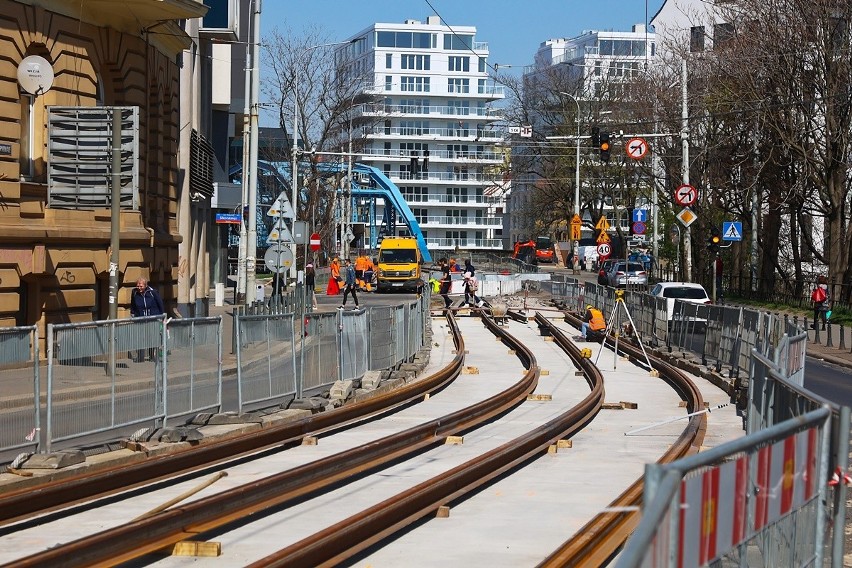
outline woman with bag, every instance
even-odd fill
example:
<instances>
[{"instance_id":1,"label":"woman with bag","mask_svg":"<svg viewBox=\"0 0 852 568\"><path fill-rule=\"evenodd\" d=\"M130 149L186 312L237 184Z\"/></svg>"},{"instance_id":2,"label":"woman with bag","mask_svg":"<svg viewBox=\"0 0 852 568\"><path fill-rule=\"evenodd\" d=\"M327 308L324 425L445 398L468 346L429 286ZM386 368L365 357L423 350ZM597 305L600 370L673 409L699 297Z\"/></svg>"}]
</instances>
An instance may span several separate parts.
<instances>
[{"instance_id":1,"label":"woman with bag","mask_svg":"<svg viewBox=\"0 0 852 568\"><path fill-rule=\"evenodd\" d=\"M817 329L820 316L822 320L822 329L826 331L827 317L826 313L829 309L830 301L830 294L828 288L827 281L824 276L819 276L817 285L812 292L811 299L813 303L814 315L814 321L810 328Z\"/></svg>"}]
</instances>

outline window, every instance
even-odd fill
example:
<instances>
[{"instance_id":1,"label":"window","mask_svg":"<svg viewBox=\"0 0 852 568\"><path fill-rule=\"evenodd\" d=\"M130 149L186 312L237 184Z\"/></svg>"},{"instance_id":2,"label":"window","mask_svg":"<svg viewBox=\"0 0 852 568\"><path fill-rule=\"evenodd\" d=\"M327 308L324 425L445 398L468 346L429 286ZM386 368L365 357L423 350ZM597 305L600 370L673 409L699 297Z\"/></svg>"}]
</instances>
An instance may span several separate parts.
<instances>
[{"instance_id":1,"label":"window","mask_svg":"<svg viewBox=\"0 0 852 568\"><path fill-rule=\"evenodd\" d=\"M422 135L428 132L429 125L428 121L400 121L400 134L410 136L417 135Z\"/></svg>"},{"instance_id":2,"label":"window","mask_svg":"<svg viewBox=\"0 0 852 568\"><path fill-rule=\"evenodd\" d=\"M450 202L463 203L467 203L468 199L468 192L467 188L461 188L457 187L455 188L451 187L446 189L447 201Z\"/></svg>"},{"instance_id":3,"label":"window","mask_svg":"<svg viewBox=\"0 0 852 568\"><path fill-rule=\"evenodd\" d=\"M451 72L469 72L469 68L470 58L461 56L450 56L448 59L448 70Z\"/></svg>"},{"instance_id":4,"label":"window","mask_svg":"<svg viewBox=\"0 0 852 568\"><path fill-rule=\"evenodd\" d=\"M391 75L386 75L385 80L385 89L386 91L390 91L392 90L393 78Z\"/></svg>"},{"instance_id":5,"label":"window","mask_svg":"<svg viewBox=\"0 0 852 568\"><path fill-rule=\"evenodd\" d=\"M469 123L464 123L459 121L457 122L451 122L447 123L447 136L464 137L468 137L470 128Z\"/></svg>"},{"instance_id":6,"label":"window","mask_svg":"<svg viewBox=\"0 0 852 568\"><path fill-rule=\"evenodd\" d=\"M454 78L450 78L448 81L448 93L469 93L469 79Z\"/></svg>"},{"instance_id":7,"label":"window","mask_svg":"<svg viewBox=\"0 0 852 568\"><path fill-rule=\"evenodd\" d=\"M460 144L451 144L447 146L448 154L448 158L452 159L455 158L464 158L469 156L469 146Z\"/></svg>"},{"instance_id":8,"label":"window","mask_svg":"<svg viewBox=\"0 0 852 568\"><path fill-rule=\"evenodd\" d=\"M428 209L422 208L412 208L412 213L418 223L422 225L427 223L428 215Z\"/></svg>"},{"instance_id":9,"label":"window","mask_svg":"<svg viewBox=\"0 0 852 568\"><path fill-rule=\"evenodd\" d=\"M437 45L437 35L432 33L408 32L378 31L376 34L375 43L376 47L395 48L435 49Z\"/></svg>"},{"instance_id":10,"label":"window","mask_svg":"<svg viewBox=\"0 0 852 568\"><path fill-rule=\"evenodd\" d=\"M400 99L400 112L407 114L427 114L429 111L429 101L425 99Z\"/></svg>"},{"instance_id":11,"label":"window","mask_svg":"<svg viewBox=\"0 0 852 568\"><path fill-rule=\"evenodd\" d=\"M400 155L403 156L411 155L412 156L417 156L422 155L424 151L428 151L429 147L428 144L423 143L419 142L408 142L404 143L400 143Z\"/></svg>"},{"instance_id":12,"label":"window","mask_svg":"<svg viewBox=\"0 0 852 568\"><path fill-rule=\"evenodd\" d=\"M428 187L414 186L410 187L405 187L399 188L407 202L418 202L422 203L428 201Z\"/></svg>"},{"instance_id":13,"label":"window","mask_svg":"<svg viewBox=\"0 0 852 568\"><path fill-rule=\"evenodd\" d=\"M386 53L386 69L391 69L392 67L392 54L388 53L387 55Z\"/></svg>"},{"instance_id":14,"label":"window","mask_svg":"<svg viewBox=\"0 0 852 568\"><path fill-rule=\"evenodd\" d=\"M486 58L480 57L478 59L478 72L481 73L485 73L486 71Z\"/></svg>"},{"instance_id":15,"label":"window","mask_svg":"<svg viewBox=\"0 0 852 568\"><path fill-rule=\"evenodd\" d=\"M448 100L448 107L447 114L461 115L465 116L470 114L470 102L466 100L462 101L458 100Z\"/></svg>"},{"instance_id":16,"label":"window","mask_svg":"<svg viewBox=\"0 0 852 568\"><path fill-rule=\"evenodd\" d=\"M733 24L727 23L721 23L714 26L714 35L713 42L714 50L720 49L735 36Z\"/></svg>"},{"instance_id":17,"label":"window","mask_svg":"<svg viewBox=\"0 0 852 568\"><path fill-rule=\"evenodd\" d=\"M690 52L701 52L705 50L705 30L704 26L695 26L690 29Z\"/></svg>"},{"instance_id":18,"label":"window","mask_svg":"<svg viewBox=\"0 0 852 568\"><path fill-rule=\"evenodd\" d=\"M444 50L469 50L473 48L474 40L474 35L467 35L445 34L444 37Z\"/></svg>"},{"instance_id":19,"label":"window","mask_svg":"<svg viewBox=\"0 0 852 568\"><path fill-rule=\"evenodd\" d=\"M487 94L486 79L478 79L478 94Z\"/></svg>"},{"instance_id":20,"label":"window","mask_svg":"<svg viewBox=\"0 0 852 568\"><path fill-rule=\"evenodd\" d=\"M425 55L403 54L401 57L401 68L407 70L430 70L430 55Z\"/></svg>"},{"instance_id":21,"label":"window","mask_svg":"<svg viewBox=\"0 0 852 568\"><path fill-rule=\"evenodd\" d=\"M405 92L430 92L430 77L401 76L401 90Z\"/></svg>"}]
</instances>

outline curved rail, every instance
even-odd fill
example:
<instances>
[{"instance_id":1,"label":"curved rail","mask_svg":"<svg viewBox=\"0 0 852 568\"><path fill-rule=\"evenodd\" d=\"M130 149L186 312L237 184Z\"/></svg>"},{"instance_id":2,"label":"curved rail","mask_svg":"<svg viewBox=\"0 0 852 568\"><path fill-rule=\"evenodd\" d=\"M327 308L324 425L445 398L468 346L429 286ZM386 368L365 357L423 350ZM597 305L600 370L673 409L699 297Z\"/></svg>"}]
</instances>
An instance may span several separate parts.
<instances>
[{"instance_id":1,"label":"curved rail","mask_svg":"<svg viewBox=\"0 0 852 568\"><path fill-rule=\"evenodd\" d=\"M494 324L491 329L516 351L528 370L522 379L497 395L450 414L355 448L253 482L249 485L226 491L35 554L15 562L16 567L42 566L60 564L68 567L101 564L112 565L134 559L207 531L241 520L345 480L353 480L368 471L375 471L381 466L442 443L445 437L477 426L521 403L536 388L539 371L532 353ZM464 344L453 318L448 317L454 332L458 337L457 344L460 355L464 353Z\"/></svg>"},{"instance_id":2,"label":"curved rail","mask_svg":"<svg viewBox=\"0 0 852 568\"><path fill-rule=\"evenodd\" d=\"M37 484L22 484L21 488L0 495L0 526L36 514L44 513L98 497L103 497L167 478L180 473L188 473L262 450L297 441L310 434L340 426L381 413L389 411L443 388L460 374L464 361L464 344L454 319L448 317L457 354L446 367L427 377L373 397L326 412L259 430L254 430L217 442L177 450L168 454L148 457L138 463L118 465L87 471L58 480Z\"/></svg>"},{"instance_id":3,"label":"curved rail","mask_svg":"<svg viewBox=\"0 0 852 568\"><path fill-rule=\"evenodd\" d=\"M595 567L603 565L617 553L638 524L640 516L638 508L642 501L643 481L641 477L609 505L608 512L600 513L587 523L569 540L538 565L549 568L565 566L580 567L584 566ZM672 446L659 458L658 463L667 463L696 452L703 441L706 431L706 415L692 416L683 432ZM660 374L687 402L687 412L693 412L703 408L704 402L701 393L692 381L677 368L652 356L654 367ZM618 344L631 358L640 362L644 360L643 351L623 341ZM557 329L538 314L535 319L541 325L549 325L553 330ZM566 320L579 327L580 320L566 314Z\"/></svg>"},{"instance_id":4,"label":"curved rail","mask_svg":"<svg viewBox=\"0 0 852 568\"><path fill-rule=\"evenodd\" d=\"M509 470L537 455L557 440L572 435L586 425L599 411L604 401L603 377L599 370L587 359L582 358L578 349L563 337L559 344L583 370L592 392L573 408L539 427L444 473L422 483L258 561L248 566L254 568L283 566L293 567L333 566L355 555L402 528L435 511L438 507L479 488ZM518 343L519 353L524 353L531 362L530 372L539 373L532 353ZM491 330L496 333L501 330L492 319L482 317Z\"/></svg>"}]
</instances>

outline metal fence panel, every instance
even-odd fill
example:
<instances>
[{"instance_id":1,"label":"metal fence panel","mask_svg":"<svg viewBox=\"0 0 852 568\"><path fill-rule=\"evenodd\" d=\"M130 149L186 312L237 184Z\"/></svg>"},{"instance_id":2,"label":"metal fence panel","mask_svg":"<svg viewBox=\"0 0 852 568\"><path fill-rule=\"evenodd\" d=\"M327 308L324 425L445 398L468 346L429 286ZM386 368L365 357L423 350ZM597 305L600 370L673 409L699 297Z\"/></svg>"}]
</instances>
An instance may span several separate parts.
<instances>
[{"instance_id":1,"label":"metal fence panel","mask_svg":"<svg viewBox=\"0 0 852 568\"><path fill-rule=\"evenodd\" d=\"M212 409L221 410L222 362L222 317L175 319L168 320L166 328L166 376L165 385L166 395L164 401L166 421L171 416L186 414Z\"/></svg>"},{"instance_id":2,"label":"metal fence panel","mask_svg":"<svg viewBox=\"0 0 852 568\"><path fill-rule=\"evenodd\" d=\"M412 323L416 320L416 310L419 303L403 304L395 307L392 312L394 323L393 366L397 365L409 358L409 343L412 347L415 342L413 335Z\"/></svg>"},{"instance_id":3,"label":"metal fence panel","mask_svg":"<svg viewBox=\"0 0 852 568\"><path fill-rule=\"evenodd\" d=\"M245 405L268 401L296 394L296 356L295 325L293 313L279 315L255 315L239 316L235 324L238 330L237 353L238 395L240 411L244 410Z\"/></svg>"},{"instance_id":4,"label":"metal fence panel","mask_svg":"<svg viewBox=\"0 0 852 568\"><path fill-rule=\"evenodd\" d=\"M369 320L365 310L356 311L340 311L340 342L341 364L341 380L360 378L368 369L370 340L369 327Z\"/></svg>"},{"instance_id":5,"label":"metal fence panel","mask_svg":"<svg viewBox=\"0 0 852 568\"><path fill-rule=\"evenodd\" d=\"M37 450L40 444L40 389L39 344L37 326L20 326L18 327L0 328L0 359L5 365L0 371L5 385L13 385L0 402L0 451L23 449Z\"/></svg>"},{"instance_id":6,"label":"metal fence panel","mask_svg":"<svg viewBox=\"0 0 852 568\"><path fill-rule=\"evenodd\" d=\"M369 369L384 369L392 367L395 362L396 338L396 321L394 308L389 306L373 306L366 311L369 319L370 339L370 356Z\"/></svg>"},{"instance_id":7,"label":"metal fence panel","mask_svg":"<svg viewBox=\"0 0 852 568\"><path fill-rule=\"evenodd\" d=\"M338 333L338 314L314 312L306 316L306 332L302 346L301 355L300 392L331 384L339 379L339 347L337 339Z\"/></svg>"},{"instance_id":8,"label":"metal fence panel","mask_svg":"<svg viewBox=\"0 0 852 568\"><path fill-rule=\"evenodd\" d=\"M88 322L76 324L49 324L48 329L47 348L48 370L47 393L47 451L52 443L79 436L105 432L115 428L163 418L163 383L164 315L142 318Z\"/></svg>"}]
</instances>

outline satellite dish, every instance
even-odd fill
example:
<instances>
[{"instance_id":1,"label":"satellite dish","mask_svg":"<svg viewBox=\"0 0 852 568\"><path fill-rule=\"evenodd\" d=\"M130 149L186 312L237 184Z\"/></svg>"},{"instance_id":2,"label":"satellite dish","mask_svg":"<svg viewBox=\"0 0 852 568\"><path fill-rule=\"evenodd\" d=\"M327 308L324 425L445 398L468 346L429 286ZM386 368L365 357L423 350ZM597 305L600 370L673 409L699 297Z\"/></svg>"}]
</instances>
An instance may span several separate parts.
<instances>
[{"instance_id":1,"label":"satellite dish","mask_svg":"<svg viewBox=\"0 0 852 568\"><path fill-rule=\"evenodd\" d=\"M52 66L45 58L36 55L32 55L24 58L19 65L17 71L17 76L20 86L27 92L34 95L42 94L46 92L51 88L54 78L54 72Z\"/></svg>"}]
</instances>

